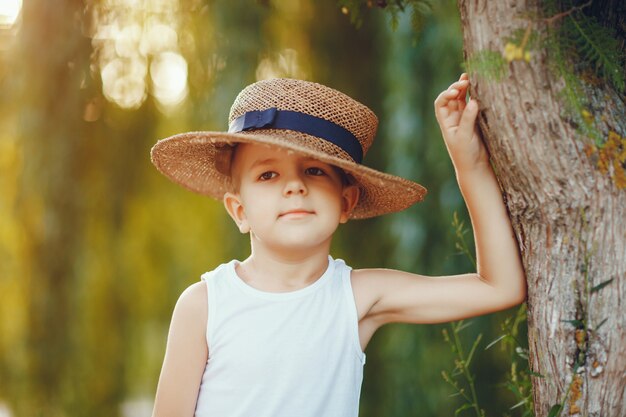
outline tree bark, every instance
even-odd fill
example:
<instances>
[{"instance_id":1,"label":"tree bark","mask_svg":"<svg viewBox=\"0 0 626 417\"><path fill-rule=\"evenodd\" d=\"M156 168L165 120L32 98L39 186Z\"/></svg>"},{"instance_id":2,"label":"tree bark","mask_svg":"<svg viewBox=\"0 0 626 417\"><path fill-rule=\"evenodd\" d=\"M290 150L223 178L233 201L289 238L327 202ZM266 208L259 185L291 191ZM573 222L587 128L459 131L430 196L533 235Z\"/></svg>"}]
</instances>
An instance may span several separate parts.
<instances>
[{"instance_id":1,"label":"tree bark","mask_svg":"<svg viewBox=\"0 0 626 417\"><path fill-rule=\"evenodd\" d=\"M607 141L626 145L626 107L622 96L605 82L583 81L588 102L587 117L593 117L603 142L594 148L592 139L583 136L559 96L565 81L549 67L550 53L540 44L531 54L530 61L514 60L508 64L508 74L501 82L470 74L472 95L480 101L479 125L500 181L520 247L528 282L528 312L529 358L531 370L543 377L532 377L535 415L545 417L556 404L563 404L560 414L605 417L626 415L626 310L622 304L626 298L626 190L619 180L624 174L624 163L609 160L610 169L600 169L604 156L600 151ZM503 51L508 38L517 30L531 29L537 33L546 33L547 23L540 13L541 2L530 0L489 1L485 0L459 0L466 59L483 50ZM615 27L623 49L624 31L618 27L624 16L614 12L621 7L615 0L611 5L589 7L585 12L595 14L601 24Z\"/></svg>"}]
</instances>

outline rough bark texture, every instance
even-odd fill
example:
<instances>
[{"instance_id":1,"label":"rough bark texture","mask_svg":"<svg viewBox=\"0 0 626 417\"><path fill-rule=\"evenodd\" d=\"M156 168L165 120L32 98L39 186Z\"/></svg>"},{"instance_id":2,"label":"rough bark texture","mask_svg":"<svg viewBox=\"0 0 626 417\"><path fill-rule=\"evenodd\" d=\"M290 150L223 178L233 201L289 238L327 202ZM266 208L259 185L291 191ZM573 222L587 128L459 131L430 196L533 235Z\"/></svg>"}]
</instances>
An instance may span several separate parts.
<instances>
[{"instance_id":1,"label":"rough bark texture","mask_svg":"<svg viewBox=\"0 0 626 417\"><path fill-rule=\"evenodd\" d=\"M532 52L531 61L515 60L509 64L507 76L500 82L472 76L472 93L481 103L480 125L502 187L521 250L528 283L528 320L531 369L545 378L532 377L536 416L547 416L553 405L564 403L561 414L604 417L626 416L626 189L620 188L612 176L599 170L596 153L589 156L584 149L594 142L579 133L558 95L564 85L563 78L549 69L547 49L540 46ZM529 0L490 1L486 0L459 0L463 29L466 58L481 50L503 51L508 36L531 25L533 31L545 34L546 24L539 16L540 2ZM606 139L611 131L626 137L626 109L623 97L602 82L585 86L590 105L588 111L599 121L602 138ZM623 46L624 15L615 12L623 7L615 0L589 7L585 12L595 14L605 25L616 27ZM590 289L610 279L614 280L596 292Z\"/></svg>"}]
</instances>

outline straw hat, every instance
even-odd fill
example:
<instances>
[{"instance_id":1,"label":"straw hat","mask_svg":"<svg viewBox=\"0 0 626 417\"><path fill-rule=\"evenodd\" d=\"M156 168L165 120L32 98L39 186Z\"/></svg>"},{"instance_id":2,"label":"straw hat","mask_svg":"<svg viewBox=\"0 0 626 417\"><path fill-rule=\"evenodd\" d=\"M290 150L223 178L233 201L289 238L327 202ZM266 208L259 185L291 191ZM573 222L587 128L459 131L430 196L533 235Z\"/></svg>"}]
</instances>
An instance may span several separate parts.
<instances>
[{"instance_id":1,"label":"straw hat","mask_svg":"<svg viewBox=\"0 0 626 417\"><path fill-rule=\"evenodd\" d=\"M295 152L341 168L355 179L360 189L359 201L350 218L366 218L402 210L423 199L427 189L416 183L360 165L361 161L373 142L378 123L376 115L366 106L338 91L314 82L280 78L260 81L246 87L237 97L229 113L229 132L200 131L177 134L158 141L151 150L151 160L158 170L174 182L192 191L221 200L230 187L230 162L235 143L263 144Z\"/></svg>"}]
</instances>

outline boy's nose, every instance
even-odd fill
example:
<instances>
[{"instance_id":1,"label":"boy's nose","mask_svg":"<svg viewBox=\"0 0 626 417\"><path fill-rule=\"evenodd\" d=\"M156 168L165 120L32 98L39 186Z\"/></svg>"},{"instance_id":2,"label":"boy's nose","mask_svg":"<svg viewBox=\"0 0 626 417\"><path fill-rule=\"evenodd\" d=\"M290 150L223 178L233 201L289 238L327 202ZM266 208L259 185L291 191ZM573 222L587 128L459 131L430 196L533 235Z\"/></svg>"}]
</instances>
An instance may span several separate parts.
<instances>
[{"instance_id":1,"label":"boy's nose","mask_svg":"<svg viewBox=\"0 0 626 417\"><path fill-rule=\"evenodd\" d=\"M303 180L299 176L295 176L290 178L285 185L284 192L285 195L290 195L297 194L306 195L308 190Z\"/></svg>"}]
</instances>

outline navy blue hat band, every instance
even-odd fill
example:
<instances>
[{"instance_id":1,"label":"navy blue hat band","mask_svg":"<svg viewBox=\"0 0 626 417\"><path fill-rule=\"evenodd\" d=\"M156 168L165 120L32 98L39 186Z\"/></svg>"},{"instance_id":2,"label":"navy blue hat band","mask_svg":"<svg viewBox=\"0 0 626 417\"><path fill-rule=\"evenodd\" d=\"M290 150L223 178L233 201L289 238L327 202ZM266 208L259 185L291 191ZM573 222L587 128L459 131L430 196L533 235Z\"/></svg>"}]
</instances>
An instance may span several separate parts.
<instances>
[{"instance_id":1,"label":"navy blue hat band","mask_svg":"<svg viewBox=\"0 0 626 417\"><path fill-rule=\"evenodd\" d=\"M345 151L356 163L361 163L363 155L361 144L355 136L348 130L330 121L303 113L294 111L282 110L275 108L270 108L264 110L247 112L234 120L230 123L228 132L233 133L258 129L287 129L307 134L321 138L336 145Z\"/></svg>"}]
</instances>

